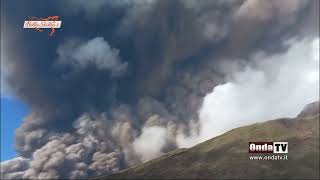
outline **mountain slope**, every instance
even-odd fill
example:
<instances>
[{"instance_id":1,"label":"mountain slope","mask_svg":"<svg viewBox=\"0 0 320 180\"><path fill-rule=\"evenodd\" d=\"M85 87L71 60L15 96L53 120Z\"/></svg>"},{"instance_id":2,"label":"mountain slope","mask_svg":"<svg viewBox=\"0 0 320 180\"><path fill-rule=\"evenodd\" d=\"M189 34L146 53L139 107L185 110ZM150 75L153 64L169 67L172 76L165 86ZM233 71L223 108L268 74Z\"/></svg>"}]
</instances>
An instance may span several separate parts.
<instances>
[{"instance_id":1,"label":"mountain slope","mask_svg":"<svg viewBox=\"0 0 320 180\"><path fill-rule=\"evenodd\" d=\"M189 179L238 178L319 178L319 101L308 106L295 118L289 119L287 118L279 119L237 128L219 136L188 149L180 149L167 154L138 166L125 170L107 177L100 177L99 179L138 179L162 178L166 179L170 178ZM248 146L249 141L287 141L289 144L288 160L249 160ZM266 155L274 155L272 154L263 154Z\"/></svg>"}]
</instances>

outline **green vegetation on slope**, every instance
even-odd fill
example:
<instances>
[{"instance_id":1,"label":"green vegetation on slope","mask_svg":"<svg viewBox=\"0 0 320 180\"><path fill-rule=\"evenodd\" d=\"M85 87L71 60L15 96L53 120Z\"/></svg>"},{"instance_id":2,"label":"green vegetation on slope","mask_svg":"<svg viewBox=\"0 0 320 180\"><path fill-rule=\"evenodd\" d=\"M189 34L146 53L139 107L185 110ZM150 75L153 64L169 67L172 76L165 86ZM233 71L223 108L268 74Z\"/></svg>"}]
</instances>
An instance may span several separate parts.
<instances>
[{"instance_id":1,"label":"green vegetation on slope","mask_svg":"<svg viewBox=\"0 0 320 180\"><path fill-rule=\"evenodd\" d=\"M102 177L99 179L148 179L157 178L170 179L174 178L185 179L198 179L253 178L314 178L319 179L319 111L315 112L300 115L296 118L290 119L279 119L251 125L234 129L226 133L188 149L182 149L176 150L156 159L107 177ZM289 144L288 160L249 160L249 155L255 155L248 153L248 141L287 141Z\"/></svg>"}]
</instances>

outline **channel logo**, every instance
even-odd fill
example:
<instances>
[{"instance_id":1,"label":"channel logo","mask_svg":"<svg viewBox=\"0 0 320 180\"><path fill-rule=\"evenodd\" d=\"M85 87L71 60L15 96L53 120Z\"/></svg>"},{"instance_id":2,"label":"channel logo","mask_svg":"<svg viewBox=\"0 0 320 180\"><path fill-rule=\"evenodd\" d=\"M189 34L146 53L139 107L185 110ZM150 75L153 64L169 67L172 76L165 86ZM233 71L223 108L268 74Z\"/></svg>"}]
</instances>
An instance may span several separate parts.
<instances>
[{"instance_id":1,"label":"channel logo","mask_svg":"<svg viewBox=\"0 0 320 180\"><path fill-rule=\"evenodd\" d=\"M288 142L249 142L249 153L288 153Z\"/></svg>"}]
</instances>

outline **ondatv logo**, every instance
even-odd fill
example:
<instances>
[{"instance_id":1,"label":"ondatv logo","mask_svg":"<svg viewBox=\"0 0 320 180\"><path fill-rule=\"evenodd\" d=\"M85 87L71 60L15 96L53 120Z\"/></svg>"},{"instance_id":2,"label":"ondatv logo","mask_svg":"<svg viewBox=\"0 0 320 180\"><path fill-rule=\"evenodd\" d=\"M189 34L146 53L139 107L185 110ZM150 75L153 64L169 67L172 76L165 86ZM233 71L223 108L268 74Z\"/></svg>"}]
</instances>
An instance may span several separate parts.
<instances>
[{"instance_id":1,"label":"ondatv logo","mask_svg":"<svg viewBox=\"0 0 320 180\"><path fill-rule=\"evenodd\" d=\"M249 153L288 153L288 142L249 142Z\"/></svg>"}]
</instances>

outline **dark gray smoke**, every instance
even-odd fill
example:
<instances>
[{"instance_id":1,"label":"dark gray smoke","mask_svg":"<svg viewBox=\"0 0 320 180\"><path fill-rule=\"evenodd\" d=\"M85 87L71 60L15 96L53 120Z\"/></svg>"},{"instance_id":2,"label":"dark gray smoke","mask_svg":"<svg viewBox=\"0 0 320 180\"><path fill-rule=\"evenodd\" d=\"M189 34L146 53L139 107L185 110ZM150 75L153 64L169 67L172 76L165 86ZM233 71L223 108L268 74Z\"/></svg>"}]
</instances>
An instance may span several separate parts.
<instances>
[{"instance_id":1,"label":"dark gray smoke","mask_svg":"<svg viewBox=\"0 0 320 180\"><path fill-rule=\"evenodd\" d=\"M199 132L200 127L197 113L205 96L214 87L226 81L225 77L235 70L230 66L221 66L226 59L238 62L242 68L251 60L242 61L254 52L261 51L268 54L275 54L286 51L288 47L283 42L293 37L298 38L318 36L318 27L314 22L319 12L317 0L304 1L296 0L275 0L267 1L245 0L212 1L178 0L143 0L95 1L73 0L64 2L19 2L19 8L14 1L1 2L2 37L6 51L6 58L2 60L8 69L6 82L15 95L29 105L32 111L24 120L22 124L16 131L15 146L21 157L2 163L1 176L5 178L82 178L112 173L132 165L146 161L178 147L177 136L188 136ZM31 15L42 17L59 14L63 26L56 31L54 37L47 37L46 34L21 28L24 20Z\"/></svg>"}]
</instances>

